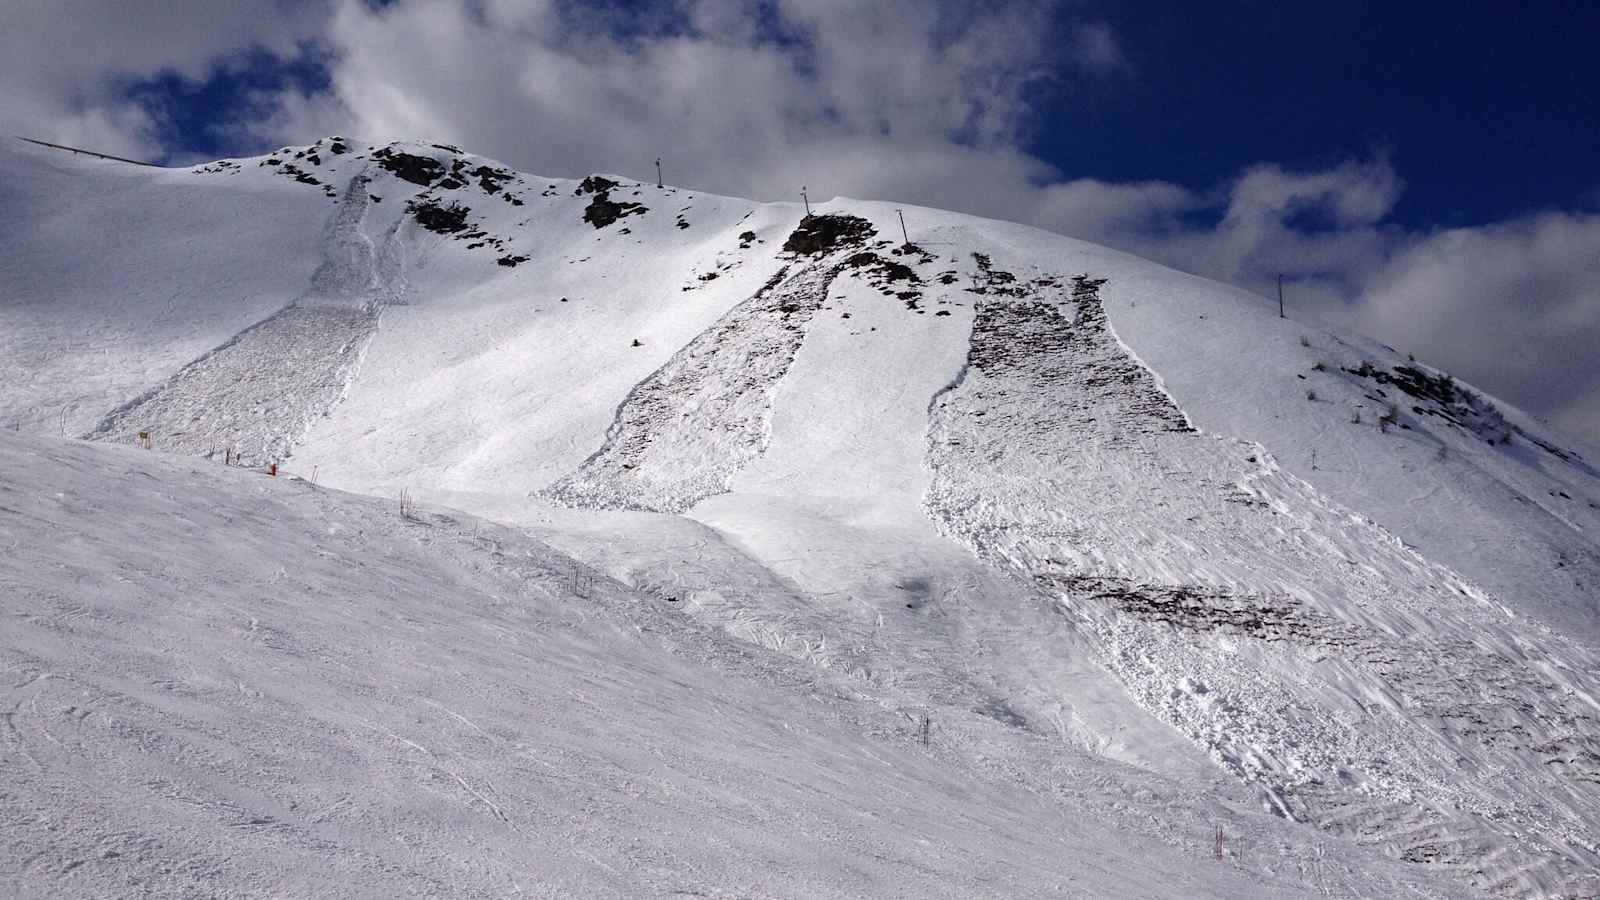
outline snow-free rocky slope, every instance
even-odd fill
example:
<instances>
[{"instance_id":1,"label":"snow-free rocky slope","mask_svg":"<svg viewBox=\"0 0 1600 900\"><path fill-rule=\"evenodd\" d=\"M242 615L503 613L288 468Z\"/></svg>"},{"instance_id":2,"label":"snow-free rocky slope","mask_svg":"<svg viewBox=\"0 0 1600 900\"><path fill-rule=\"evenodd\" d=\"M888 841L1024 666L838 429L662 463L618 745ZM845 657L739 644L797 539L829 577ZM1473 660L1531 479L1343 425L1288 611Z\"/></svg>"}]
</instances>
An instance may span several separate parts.
<instances>
[{"instance_id":1,"label":"snow-free rocky slope","mask_svg":"<svg viewBox=\"0 0 1600 900\"><path fill-rule=\"evenodd\" d=\"M326 140L259 158L160 171L8 143L0 158L0 622L0 883L23 895L150 893L819 896L1600 896L1600 453L1393 349L1279 317L1257 297L1096 246L1002 222L908 207L909 247L890 205L841 199L804 211L597 174L579 181L532 177L448 146ZM256 474L271 462L304 481Z\"/></svg>"}]
</instances>

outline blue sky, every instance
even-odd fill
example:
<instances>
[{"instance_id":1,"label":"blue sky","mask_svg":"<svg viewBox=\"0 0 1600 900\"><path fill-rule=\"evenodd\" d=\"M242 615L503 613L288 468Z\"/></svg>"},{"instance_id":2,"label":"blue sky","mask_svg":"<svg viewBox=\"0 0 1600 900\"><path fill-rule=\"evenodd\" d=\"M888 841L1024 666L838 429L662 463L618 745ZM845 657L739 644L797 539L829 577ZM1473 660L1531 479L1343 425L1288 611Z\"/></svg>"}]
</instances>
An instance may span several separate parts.
<instances>
[{"instance_id":1,"label":"blue sky","mask_svg":"<svg viewBox=\"0 0 1600 900\"><path fill-rule=\"evenodd\" d=\"M1040 225L1269 295L1282 273L1297 315L1373 335L1600 443L1600 118L1599 4L1574 2L1282 4L1244 0L1196 4L1165 0L671 0L602 4L552 0L60 0L11 8L0 36L0 127L8 132L173 164L260 151L338 133L364 140L419 139L452 143L537 174L572 177L598 171L649 176L661 155L669 180L703 190L762 199L841 195L937 206Z\"/></svg>"},{"instance_id":2,"label":"blue sky","mask_svg":"<svg viewBox=\"0 0 1600 900\"><path fill-rule=\"evenodd\" d=\"M1117 35L1135 74L1085 91L1055 91L1041 103L1071 110L1071 114L1042 125L1035 152L1074 171L1116 181L1162 178L1198 185L1215 184L1251 161L1268 160L1311 169L1352 156L1386 153L1407 182L1393 220L1414 227L1479 224L1554 206L1595 207L1600 201L1600 6L1591 2L1357 2L1323 4L1244 1L1199 4L1157 0L1130 0L1098 7Z\"/></svg>"},{"instance_id":3,"label":"blue sky","mask_svg":"<svg viewBox=\"0 0 1600 900\"><path fill-rule=\"evenodd\" d=\"M170 70L131 80L121 87L122 95L152 113L148 135L158 154L153 158L162 162L185 161L196 157L211 158L251 154L285 142L268 139L265 135L241 133L236 127L240 121L271 114L278 95L289 90L314 94L328 91L331 60L310 42L299 55L280 57L256 48L241 49L223 65L215 67L198 80Z\"/></svg>"}]
</instances>

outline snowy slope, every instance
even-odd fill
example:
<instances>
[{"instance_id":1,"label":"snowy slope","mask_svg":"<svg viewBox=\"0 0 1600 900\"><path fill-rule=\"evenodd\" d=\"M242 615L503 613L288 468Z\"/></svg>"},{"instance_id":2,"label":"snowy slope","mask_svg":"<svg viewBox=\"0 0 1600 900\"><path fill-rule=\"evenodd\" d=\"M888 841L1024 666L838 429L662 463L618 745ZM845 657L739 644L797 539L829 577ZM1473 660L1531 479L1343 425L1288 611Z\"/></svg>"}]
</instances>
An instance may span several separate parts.
<instances>
[{"instance_id":1,"label":"snowy slope","mask_svg":"<svg viewBox=\"0 0 1600 900\"><path fill-rule=\"evenodd\" d=\"M0 206L15 225L0 230L0 285L4 285L4 303L0 305L0 376L8 386L3 402L6 425L77 436L95 426L103 416L298 297L320 260L322 205L257 178L220 183L190 174L23 151L9 140L3 150L5 178L0 179Z\"/></svg>"},{"instance_id":2,"label":"snowy slope","mask_svg":"<svg viewBox=\"0 0 1600 900\"><path fill-rule=\"evenodd\" d=\"M11 145L0 151L0 203L28 226L0 235L1 425L125 444L147 431L157 451L280 463L325 485L391 498L404 491L529 533L675 611L674 621L836 682L847 695L906 720L930 715L948 746L1011 772L1128 765L1155 783L1278 815L1286 853L1321 833L1361 843L1362 870L1397 857L1442 891L1474 887L1514 896L1586 896L1600 892L1600 546L1600 458L1500 402L1378 344L1281 319L1258 298L1112 251L1015 225L908 206L909 247L891 205L838 199L803 211L601 175L575 181L523 175L453 148L418 143L376 147L335 137L268 157L156 172Z\"/></svg>"},{"instance_id":3,"label":"snowy slope","mask_svg":"<svg viewBox=\"0 0 1600 900\"><path fill-rule=\"evenodd\" d=\"M856 697L841 681L697 625L660 600L594 574L522 532L438 512L402 519L390 503L166 455L0 433L0 674L0 891L9 896L401 896L1126 897L1449 896L1414 872L1309 832L1281 835L1270 816L1192 797L1184 786L1040 740L954 741L941 730L925 747L906 718ZM1225 823L1230 862L1207 860L1212 823Z\"/></svg>"}]
</instances>

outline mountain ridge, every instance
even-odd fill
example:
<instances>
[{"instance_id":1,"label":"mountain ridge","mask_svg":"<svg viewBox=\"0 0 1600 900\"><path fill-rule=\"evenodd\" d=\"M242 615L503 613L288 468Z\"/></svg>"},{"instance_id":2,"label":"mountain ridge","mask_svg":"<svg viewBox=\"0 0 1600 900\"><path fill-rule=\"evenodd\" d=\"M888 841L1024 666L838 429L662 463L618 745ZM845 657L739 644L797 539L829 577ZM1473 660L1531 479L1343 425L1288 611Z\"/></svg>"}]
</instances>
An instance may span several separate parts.
<instances>
[{"instance_id":1,"label":"mountain ridge","mask_svg":"<svg viewBox=\"0 0 1600 900\"><path fill-rule=\"evenodd\" d=\"M0 264L14 288L5 310L0 422L124 442L145 431L159 449L269 463L362 494L408 494L542 533L569 554L757 647L835 672L890 707L941 704L1170 775L1210 762L1281 816L1348 836L1480 888L1529 896L1575 896L1592 889L1600 764L1595 648L1600 645L1600 481L1582 450L1509 406L1377 343L1281 318L1262 299L1114 251L1009 223L907 206L912 242L897 242L896 206L839 198L803 210L608 177L541 179L440 144L369 145L331 138L265 156L152 173L21 150L2 155L34 224L0 240ZM75 268L74 243L100 249L95 263ZM141 221L165 255L123 232Z\"/></svg>"}]
</instances>

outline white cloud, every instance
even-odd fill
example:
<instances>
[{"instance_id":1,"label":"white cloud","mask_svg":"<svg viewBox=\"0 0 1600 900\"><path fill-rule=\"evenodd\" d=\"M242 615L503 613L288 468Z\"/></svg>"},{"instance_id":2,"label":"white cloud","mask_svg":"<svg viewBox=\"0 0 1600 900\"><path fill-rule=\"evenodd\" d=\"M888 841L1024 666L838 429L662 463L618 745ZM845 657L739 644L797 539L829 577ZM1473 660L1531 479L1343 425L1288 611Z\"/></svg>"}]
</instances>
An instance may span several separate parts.
<instances>
[{"instance_id":1,"label":"white cloud","mask_svg":"<svg viewBox=\"0 0 1600 900\"><path fill-rule=\"evenodd\" d=\"M121 88L130 80L167 72L197 80L230 55L252 47L281 56L295 55L300 42L320 32L323 4L290 0L128 0L111 4L92 0L57 0L48 3L8 2L0 35L0 132L89 147L119 155L155 157L162 151L151 135L155 124L150 111L126 98Z\"/></svg>"},{"instance_id":2,"label":"white cloud","mask_svg":"<svg viewBox=\"0 0 1600 900\"><path fill-rule=\"evenodd\" d=\"M476 9L445 3L400 3L378 10L353 0L340 4L327 40L339 53L332 96L323 103L339 115L300 106L291 113L321 124L342 114L350 131L371 138L433 136L548 174L643 170L659 154L679 181L714 190L764 197L787 196L805 182L821 195L877 193L899 159L959 161L991 157L1006 180L1046 171L1035 159L1020 165L1014 147L1030 116L1021 94L1029 81L1047 73L1055 11L1050 4L1018 3L990 11L971 4L818 0L761 4L724 0L688 2L673 23L635 33L622 22L556 12L546 3L495 2ZM281 116L272 127L295 128L297 119Z\"/></svg>"},{"instance_id":3,"label":"white cloud","mask_svg":"<svg viewBox=\"0 0 1600 900\"><path fill-rule=\"evenodd\" d=\"M1351 299L1363 282L1409 239L1401 231L1383 222L1402 190L1400 180L1386 160L1347 163L1324 171L1299 173L1271 165L1255 165L1229 184L1201 192L1168 182L1112 183L1083 179L1039 187L1030 220L1052 229L1136 252L1185 270L1266 292L1279 273L1304 286L1319 282L1329 294Z\"/></svg>"},{"instance_id":4,"label":"white cloud","mask_svg":"<svg viewBox=\"0 0 1600 900\"><path fill-rule=\"evenodd\" d=\"M1600 354L1595 351L1600 332L1600 216L1549 214L1487 227L1448 230L1432 235L1399 252L1366 283L1355 320L1366 331L1498 393L1577 432L1600 435Z\"/></svg>"},{"instance_id":5,"label":"white cloud","mask_svg":"<svg viewBox=\"0 0 1600 900\"><path fill-rule=\"evenodd\" d=\"M1247 171L1228 190L1224 214L1216 227L1187 236L1174 250L1185 267L1234 282L1247 283L1280 273L1293 277L1338 275L1354 279L1380 262L1392 238L1379 225L1399 197L1400 181L1387 161L1365 163L1348 163L1322 172L1292 173L1272 165L1259 165Z\"/></svg>"},{"instance_id":6,"label":"white cloud","mask_svg":"<svg viewBox=\"0 0 1600 900\"><path fill-rule=\"evenodd\" d=\"M1145 235L1166 235L1181 229L1180 215L1206 206L1205 200L1187 188L1169 182L1109 183L1087 178L1043 186L1037 215L1057 229L1082 236Z\"/></svg>"}]
</instances>

